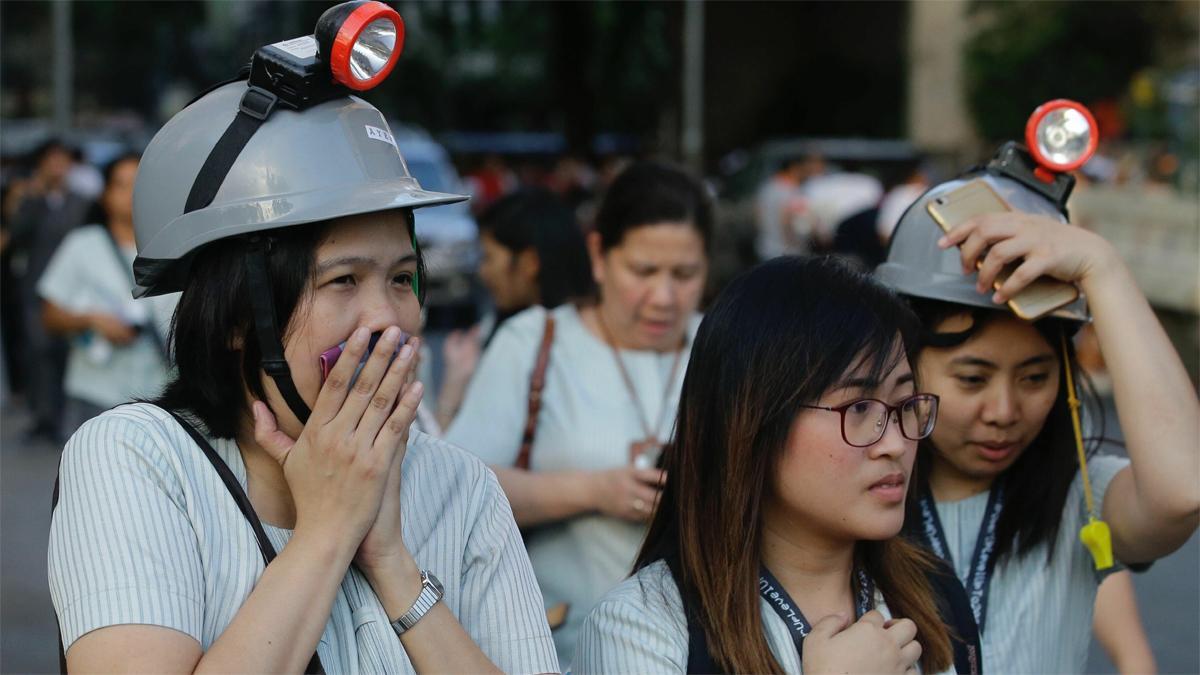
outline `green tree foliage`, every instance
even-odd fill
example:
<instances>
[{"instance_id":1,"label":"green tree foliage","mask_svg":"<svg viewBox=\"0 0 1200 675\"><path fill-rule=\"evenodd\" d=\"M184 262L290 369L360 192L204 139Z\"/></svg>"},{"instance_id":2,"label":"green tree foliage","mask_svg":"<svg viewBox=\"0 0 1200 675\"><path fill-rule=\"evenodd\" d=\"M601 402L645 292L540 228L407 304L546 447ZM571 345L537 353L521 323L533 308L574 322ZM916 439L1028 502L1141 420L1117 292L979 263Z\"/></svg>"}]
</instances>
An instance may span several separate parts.
<instances>
[{"instance_id":1,"label":"green tree foliage","mask_svg":"<svg viewBox=\"0 0 1200 675\"><path fill-rule=\"evenodd\" d=\"M1053 98L1069 98L1088 104L1104 99L1120 98L1135 73L1154 62L1161 37L1179 31L1171 25L1179 20L1176 2L1053 2L1022 0L1009 2L977 2L971 7L972 18L984 26L966 46L965 59L969 107L982 137L991 139L1008 138L1023 131L1026 118L1040 104Z\"/></svg>"}]
</instances>

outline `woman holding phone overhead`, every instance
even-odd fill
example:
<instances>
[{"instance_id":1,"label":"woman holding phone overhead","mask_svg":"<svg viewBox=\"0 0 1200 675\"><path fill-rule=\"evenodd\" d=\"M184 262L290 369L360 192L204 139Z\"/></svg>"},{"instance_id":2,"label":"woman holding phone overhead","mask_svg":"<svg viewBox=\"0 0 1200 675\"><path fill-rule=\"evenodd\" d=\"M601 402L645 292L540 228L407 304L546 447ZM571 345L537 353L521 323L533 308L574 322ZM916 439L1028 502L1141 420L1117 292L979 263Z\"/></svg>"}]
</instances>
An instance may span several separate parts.
<instances>
[{"instance_id":1,"label":"woman holding phone overhead","mask_svg":"<svg viewBox=\"0 0 1200 675\"><path fill-rule=\"evenodd\" d=\"M705 281L712 216L708 197L700 183L674 166L645 162L627 167L607 192L587 244L600 299L594 304L565 304L551 311L536 307L509 318L498 330L483 357L446 439L481 456L496 472L525 533L529 554L550 612L556 644L562 666L568 665L579 625L596 599L626 575L658 497L662 472L655 467L660 446L668 439Z\"/></svg>"},{"instance_id":2,"label":"woman holding phone overhead","mask_svg":"<svg viewBox=\"0 0 1200 675\"><path fill-rule=\"evenodd\" d=\"M583 624L573 672L704 673L953 673L957 654L965 672L978 672L978 654L971 651L969 611L952 575L938 572L934 560L900 537L919 439L927 438L937 421L938 399L920 387L907 354L916 320L901 299L873 280L830 258L780 257L757 266L731 283L720 295L700 326L682 391L676 433L665 458L666 486L631 577L607 594ZM938 612L953 601L941 589L953 590L966 624Z\"/></svg>"},{"instance_id":3,"label":"woman holding phone overhead","mask_svg":"<svg viewBox=\"0 0 1200 675\"><path fill-rule=\"evenodd\" d=\"M537 586L506 500L492 473L472 455L410 429L423 387L411 379L418 341L404 338L419 327L422 265L413 210L464 198L424 191L408 173L380 111L345 91L326 92L326 98L249 115L270 91L236 79L210 90L168 121L146 149L134 193L137 296L182 291L171 335L178 373L158 399L113 408L82 426L64 449L49 545L49 582L70 670L172 672L558 672ZM335 7L325 14L354 11L399 23L399 16L380 2Z\"/></svg>"},{"instance_id":4,"label":"woman holding phone overhead","mask_svg":"<svg viewBox=\"0 0 1200 675\"><path fill-rule=\"evenodd\" d=\"M1196 444L1200 405L1180 359L1118 252L1098 235L1063 222L1066 176L1050 182L1021 179L1034 171L1027 155L1001 152L986 168L931 189L903 217L878 277L909 298L922 322L922 347L916 364L923 387L942 398L938 425L918 454L919 499L913 501L906 525L912 537L953 564L971 599L981 633L985 667L996 672L1081 672L1086 663L1097 584L1114 563L1145 563L1172 552L1190 537L1200 522L1200 456ZM1115 403L1130 458L1088 455L1081 432L1077 401L1084 397L1071 338L1089 313L1113 380ZM1014 210L980 215L951 224L948 235L930 218L928 205L970 183L986 182ZM1018 317L1024 290L1041 277L1076 285L1086 298L1032 321Z\"/></svg>"}]
</instances>

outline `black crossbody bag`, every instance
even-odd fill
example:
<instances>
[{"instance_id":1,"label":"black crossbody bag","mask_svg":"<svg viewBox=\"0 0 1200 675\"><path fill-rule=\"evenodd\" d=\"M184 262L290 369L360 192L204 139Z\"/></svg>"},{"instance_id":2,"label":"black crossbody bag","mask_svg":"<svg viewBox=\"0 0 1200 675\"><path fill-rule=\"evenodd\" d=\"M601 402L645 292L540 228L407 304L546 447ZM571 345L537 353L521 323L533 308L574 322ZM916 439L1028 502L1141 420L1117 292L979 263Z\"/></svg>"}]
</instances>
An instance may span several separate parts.
<instances>
[{"instance_id":1,"label":"black crossbody bag","mask_svg":"<svg viewBox=\"0 0 1200 675\"><path fill-rule=\"evenodd\" d=\"M229 493L252 528L266 566L275 559L277 554L266 533L248 497L232 471L202 434L190 423L174 411L166 410L189 435L201 450L217 472ZM318 655L315 651L305 670L306 674L324 675L325 672ZM60 670L64 674L68 672L60 629L58 633ZM59 495L59 482L56 476L52 497L52 511L57 506Z\"/></svg>"}]
</instances>

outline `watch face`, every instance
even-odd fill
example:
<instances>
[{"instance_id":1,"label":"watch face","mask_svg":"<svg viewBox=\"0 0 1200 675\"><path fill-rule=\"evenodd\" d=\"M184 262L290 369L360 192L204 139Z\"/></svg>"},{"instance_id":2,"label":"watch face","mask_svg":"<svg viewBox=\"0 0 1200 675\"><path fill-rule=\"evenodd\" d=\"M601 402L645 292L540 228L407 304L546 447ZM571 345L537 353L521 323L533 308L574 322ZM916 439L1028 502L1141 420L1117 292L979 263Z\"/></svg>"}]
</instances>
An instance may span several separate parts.
<instances>
[{"instance_id":1,"label":"watch face","mask_svg":"<svg viewBox=\"0 0 1200 675\"><path fill-rule=\"evenodd\" d=\"M444 588L442 584L438 578L432 573L426 572L425 575L427 579L440 597L444 592Z\"/></svg>"}]
</instances>

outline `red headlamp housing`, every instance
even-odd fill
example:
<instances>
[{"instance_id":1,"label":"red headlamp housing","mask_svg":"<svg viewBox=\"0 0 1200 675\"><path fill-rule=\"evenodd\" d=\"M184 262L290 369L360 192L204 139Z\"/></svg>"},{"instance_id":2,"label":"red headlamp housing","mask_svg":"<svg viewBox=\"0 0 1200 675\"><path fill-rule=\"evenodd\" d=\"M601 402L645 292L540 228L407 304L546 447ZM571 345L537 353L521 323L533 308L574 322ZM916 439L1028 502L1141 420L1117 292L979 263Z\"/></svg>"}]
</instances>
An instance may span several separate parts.
<instances>
[{"instance_id":1,"label":"red headlamp housing","mask_svg":"<svg viewBox=\"0 0 1200 675\"><path fill-rule=\"evenodd\" d=\"M405 33L403 20L394 9L376 0L360 0L340 4L328 9L318 20L315 33L320 53L327 58L333 79L344 86L357 91L366 91L380 84L393 70L403 47Z\"/></svg>"},{"instance_id":2,"label":"red headlamp housing","mask_svg":"<svg viewBox=\"0 0 1200 675\"><path fill-rule=\"evenodd\" d=\"M1026 144L1031 155L1042 168L1054 172L1067 172L1078 168L1087 162L1096 151L1098 143L1098 127L1093 116L1087 108L1076 102L1065 99L1057 99L1043 104L1036 109L1027 122L1025 133Z\"/></svg>"}]
</instances>

